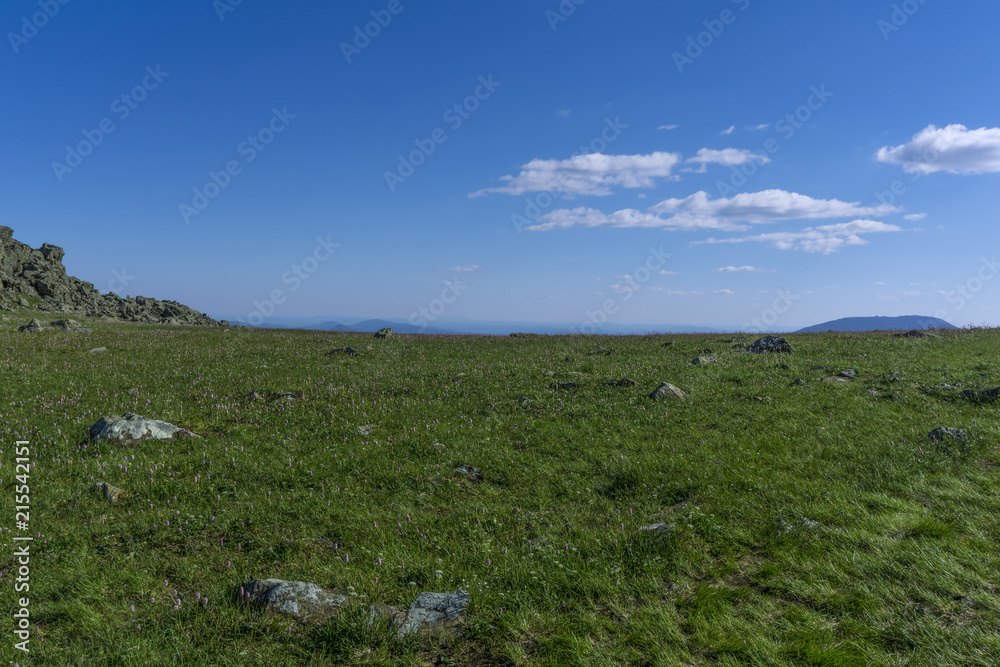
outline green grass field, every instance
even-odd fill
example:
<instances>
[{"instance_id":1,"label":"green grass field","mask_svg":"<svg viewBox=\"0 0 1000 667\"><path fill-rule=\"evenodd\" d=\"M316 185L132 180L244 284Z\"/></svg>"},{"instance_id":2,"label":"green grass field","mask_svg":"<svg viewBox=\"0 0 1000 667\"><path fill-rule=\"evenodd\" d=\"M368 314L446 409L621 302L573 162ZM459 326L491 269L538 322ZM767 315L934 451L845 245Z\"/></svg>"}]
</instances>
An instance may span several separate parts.
<instances>
[{"instance_id":1,"label":"green grass field","mask_svg":"<svg viewBox=\"0 0 1000 667\"><path fill-rule=\"evenodd\" d=\"M1000 385L1000 330L945 330L936 338L896 338L886 333L790 335L794 354L743 355L717 335L606 337L394 337L278 330L206 329L92 323L92 333L13 333L13 319L0 335L3 543L4 664L101 665L1000 665L1000 403L973 403L960 392ZM240 584L256 578L298 579L357 596L357 604L322 626L300 625L234 601ZM397 639L384 624L369 625L364 610L371 602L405 607L421 592L461 589L472 594L463 637L445 645L428 638ZM31 659L14 650L14 440L31 442ZM199 432L205 438L122 446L88 442L86 429L103 416L129 411ZM968 445L932 441L926 434L939 425L968 429ZM91 493L90 486L105 481L132 493L116 506ZM664 380L689 393L686 403L646 398ZM295 401L249 401L252 390L294 393ZM849 367L858 375L846 384L821 381ZM485 474L478 483L454 472L463 463ZM690 364L707 347L717 356L708 366ZM662 532L638 530L653 523L673 524ZM348 345L361 355L326 354ZM628 376L636 387L604 384Z\"/></svg>"}]
</instances>

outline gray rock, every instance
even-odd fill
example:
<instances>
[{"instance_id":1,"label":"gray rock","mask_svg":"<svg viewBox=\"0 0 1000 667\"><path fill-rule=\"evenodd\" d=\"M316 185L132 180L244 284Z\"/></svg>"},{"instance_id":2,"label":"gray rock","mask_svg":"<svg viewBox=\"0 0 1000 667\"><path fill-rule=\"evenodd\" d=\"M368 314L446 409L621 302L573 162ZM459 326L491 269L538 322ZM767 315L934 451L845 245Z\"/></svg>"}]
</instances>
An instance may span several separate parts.
<instances>
[{"instance_id":1,"label":"gray rock","mask_svg":"<svg viewBox=\"0 0 1000 667\"><path fill-rule=\"evenodd\" d=\"M266 399L266 395L259 390L255 389L248 393L245 398L250 401L262 401Z\"/></svg>"},{"instance_id":2,"label":"gray rock","mask_svg":"<svg viewBox=\"0 0 1000 667\"><path fill-rule=\"evenodd\" d=\"M28 324L18 327L17 331L24 333L39 333L48 325L36 319L32 319Z\"/></svg>"},{"instance_id":3,"label":"gray rock","mask_svg":"<svg viewBox=\"0 0 1000 667\"><path fill-rule=\"evenodd\" d=\"M665 399L667 398L682 401L686 400L686 394L681 390L675 386L666 382L662 382L648 397L655 400L660 399Z\"/></svg>"},{"instance_id":4,"label":"gray rock","mask_svg":"<svg viewBox=\"0 0 1000 667\"><path fill-rule=\"evenodd\" d=\"M61 329L65 331L77 330L81 328L81 323L73 319L64 319L60 320L56 320L51 323L52 327Z\"/></svg>"},{"instance_id":5,"label":"gray rock","mask_svg":"<svg viewBox=\"0 0 1000 667\"><path fill-rule=\"evenodd\" d=\"M942 426L936 428L929 433L928 437L938 442L949 441L960 443L964 443L968 441L968 435L966 430L953 427Z\"/></svg>"},{"instance_id":6,"label":"gray rock","mask_svg":"<svg viewBox=\"0 0 1000 667\"><path fill-rule=\"evenodd\" d=\"M821 378L823 382L832 383L848 383L849 379L845 377L837 376L832 376L828 377Z\"/></svg>"},{"instance_id":7,"label":"gray rock","mask_svg":"<svg viewBox=\"0 0 1000 667\"><path fill-rule=\"evenodd\" d=\"M438 636L442 639L450 639L460 635L463 629L466 610L470 600L469 592L460 590L448 593L424 592L412 603L406 613L405 619L398 627L399 638L413 634Z\"/></svg>"},{"instance_id":8,"label":"gray rock","mask_svg":"<svg viewBox=\"0 0 1000 667\"><path fill-rule=\"evenodd\" d=\"M374 338L379 339L386 339L391 337L394 335L394 331L390 328L386 327L377 331L373 336Z\"/></svg>"},{"instance_id":9,"label":"gray rock","mask_svg":"<svg viewBox=\"0 0 1000 667\"><path fill-rule=\"evenodd\" d=\"M603 383L603 384L608 386L627 387L633 387L637 385L637 382L628 378L624 378L617 380L610 380Z\"/></svg>"},{"instance_id":10,"label":"gray rock","mask_svg":"<svg viewBox=\"0 0 1000 667\"><path fill-rule=\"evenodd\" d=\"M642 532L659 533L670 531L676 526L672 523L655 523L645 526L641 526L638 530Z\"/></svg>"},{"instance_id":11,"label":"gray rock","mask_svg":"<svg viewBox=\"0 0 1000 667\"><path fill-rule=\"evenodd\" d=\"M519 404L523 406L523 405L527 405L531 402L529 398L525 397L520 397L518 400Z\"/></svg>"},{"instance_id":12,"label":"gray rock","mask_svg":"<svg viewBox=\"0 0 1000 667\"><path fill-rule=\"evenodd\" d=\"M370 435L374 429L374 425L363 425L358 427L357 431L359 435L366 436Z\"/></svg>"},{"instance_id":13,"label":"gray rock","mask_svg":"<svg viewBox=\"0 0 1000 667\"><path fill-rule=\"evenodd\" d=\"M347 354L351 356L358 356L359 352L351 347L346 347L344 348L337 348L332 350L327 354L332 354L343 353Z\"/></svg>"},{"instance_id":14,"label":"gray rock","mask_svg":"<svg viewBox=\"0 0 1000 667\"><path fill-rule=\"evenodd\" d=\"M288 615L301 622L321 622L331 617L350 602L346 595L332 593L313 583L275 579L250 581L245 587L244 601L252 605L269 609L275 612Z\"/></svg>"},{"instance_id":15,"label":"gray rock","mask_svg":"<svg viewBox=\"0 0 1000 667\"><path fill-rule=\"evenodd\" d=\"M96 347L98 348L93 348L89 350L88 351L89 354L95 354L107 351L107 347Z\"/></svg>"},{"instance_id":16,"label":"gray rock","mask_svg":"<svg viewBox=\"0 0 1000 667\"><path fill-rule=\"evenodd\" d=\"M851 379L856 377L857 374L855 370L850 368L840 371L839 376Z\"/></svg>"},{"instance_id":17,"label":"gray rock","mask_svg":"<svg viewBox=\"0 0 1000 667\"><path fill-rule=\"evenodd\" d=\"M702 366L707 365L713 362L714 360L713 358L704 356L700 356L694 359L690 362L694 365Z\"/></svg>"},{"instance_id":18,"label":"gray rock","mask_svg":"<svg viewBox=\"0 0 1000 667\"><path fill-rule=\"evenodd\" d=\"M975 390L964 390L962 393L963 396L977 402L992 402L1000 398L1000 387L991 389Z\"/></svg>"},{"instance_id":19,"label":"gray rock","mask_svg":"<svg viewBox=\"0 0 1000 667\"><path fill-rule=\"evenodd\" d=\"M158 420L152 420L127 412L124 417L114 416L104 416L89 429L90 439L94 441L103 440L112 440L128 444L151 439L160 440L167 440L183 436L199 438L196 434L166 422Z\"/></svg>"},{"instance_id":20,"label":"gray rock","mask_svg":"<svg viewBox=\"0 0 1000 667\"><path fill-rule=\"evenodd\" d=\"M105 482L96 483L91 490L102 496L109 504L117 504L121 500L127 499L131 494L124 490L113 486Z\"/></svg>"},{"instance_id":21,"label":"gray rock","mask_svg":"<svg viewBox=\"0 0 1000 667\"><path fill-rule=\"evenodd\" d=\"M461 474L471 481L481 481L483 478L483 472L468 464L462 464L455 469L455 472Z\"/></svg>"},{"instance_id":22,"label":"gray rock","mask_svg":"<svg viewBox=\"0 0 1000 667\"><path fill-rule=\"evenodd\" d=\"M782 337L768 335L760 338L746 348L747 352L754 353L765 353L770 352L789 353L793 352L793 348L787 340Z\"/></svg>"},{"instance_id":23,"label":"gray rock","mask_svg":"<svg viewBox=\"0 0 1000 667\"><path fill-rule=\"evenodd\" d=\"M795 378L790 384L793 386L800 386L806 384L805 380L802 378Z\"/></svg>"}]
</instances>

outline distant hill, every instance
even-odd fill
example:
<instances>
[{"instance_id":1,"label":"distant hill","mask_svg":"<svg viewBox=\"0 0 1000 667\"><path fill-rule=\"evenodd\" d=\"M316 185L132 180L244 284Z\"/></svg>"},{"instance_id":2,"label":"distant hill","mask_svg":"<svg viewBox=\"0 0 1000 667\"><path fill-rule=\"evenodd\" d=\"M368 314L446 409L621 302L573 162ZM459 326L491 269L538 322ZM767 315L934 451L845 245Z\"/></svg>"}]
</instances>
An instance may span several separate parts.
<instances>
[{"instance_id":1,"label":"distant hill","mask_svg":"<svg viewBox=\"0 0 1000 667\"><path fill-rule=\"evenodd\" d=\"M912 315L891 317L885 316L863 317L847 317L804 328L794 333L804 333L834 331L863 331L886 330L905 330L939 328L946 329L955 329L955 326L942 319L934 317Z\"/></svg>"}]
</instances>

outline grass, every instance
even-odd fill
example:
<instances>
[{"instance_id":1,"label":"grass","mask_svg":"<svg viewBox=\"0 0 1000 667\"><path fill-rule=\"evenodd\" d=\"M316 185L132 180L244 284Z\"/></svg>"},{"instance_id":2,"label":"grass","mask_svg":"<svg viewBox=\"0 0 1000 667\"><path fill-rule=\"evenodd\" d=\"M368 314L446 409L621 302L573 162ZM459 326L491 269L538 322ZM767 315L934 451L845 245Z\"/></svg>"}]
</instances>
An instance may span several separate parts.
<instances>
[{"instance_id":1,"label":"grass","mask_svg":"<svg viewBox=\"0 0 1000 667\"><path fill-rule=\"evenodd\" d=\"M994 665L1000 663L1000 509L998 450L1000 404L972 403L937 384L996 387L1000 331L968 328L925 339L895 338L883 333L792 335L793 355L740 355L718 336L548 337L400 337L377 341L364 334L92 324L88 334L0 332L2 506L14 506L13 440L30 440L34 465L31 475L31 604L33 661L48 665ZM353 585L359 604L319 627L302 626L233 601L239 585L253 578L302 579L342 593ZM396 638L387 626L369 625L363 609L376 602L405 608L422 590L471 592L465 635L452 643ZM126 412L166 420L201 434L205 439L123 446L88 442L85 430L102 416ZM939 425L968 429L968 446L932 442L926 434ZM133 493L130 499L111 506L88 490L102 480ZM685 404L645 398L663 380L690 393ZM13 610L12 560L3 557L0 603ZM295 401L248 401L252 390L294 393ZM850 366L859 376L845 385L819 381ZM463 462L484 472L480 483L453 472ZM689 363L707 347L718 356L703 368ZM674 524L667 532L638 530L653 522ZM624 377L637 381L634 387L603 384ZM325 354L350 345L361 355ZM11 554L13 532L0 537ZM587 355L599 345L613 353Z\"/></svg>"}]
</instances>

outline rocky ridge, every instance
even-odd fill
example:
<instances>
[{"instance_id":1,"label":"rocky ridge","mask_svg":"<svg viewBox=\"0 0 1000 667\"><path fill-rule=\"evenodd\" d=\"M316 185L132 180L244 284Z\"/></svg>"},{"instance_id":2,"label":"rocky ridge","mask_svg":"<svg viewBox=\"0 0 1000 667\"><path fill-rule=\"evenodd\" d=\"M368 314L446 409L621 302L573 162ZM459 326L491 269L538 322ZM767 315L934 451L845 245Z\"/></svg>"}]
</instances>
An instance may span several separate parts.
<instances>
[{"instance_id":1,"label":"rocky ridge","mask_svg":"<svg viewBox=\"0 0 1000 667\"><path fill-rule=\"evenodd\" d=\"M211 326L227 325L174 301L164 301L140 296L123 298L113 293L102 294L90 283L68 275L62 261L65 253L62 248L46 243L36 250L14 239L11 227L0 226L0 310L13 310L19 307L29 307L42 311L74 314L80 316L108 318L133 322Z\"/></svg>"}]
</instances>

